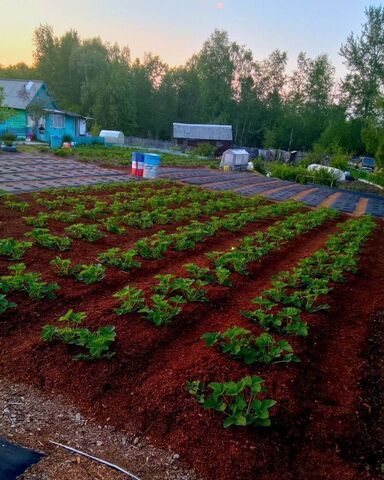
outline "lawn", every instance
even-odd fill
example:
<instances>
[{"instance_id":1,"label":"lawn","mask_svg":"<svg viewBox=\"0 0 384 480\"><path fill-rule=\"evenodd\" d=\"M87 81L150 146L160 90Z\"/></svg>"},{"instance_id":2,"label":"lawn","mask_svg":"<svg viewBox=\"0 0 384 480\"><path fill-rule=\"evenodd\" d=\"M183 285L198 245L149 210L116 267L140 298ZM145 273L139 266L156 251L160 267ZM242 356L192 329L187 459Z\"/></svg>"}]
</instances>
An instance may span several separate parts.
<instances>
[{"instance_id":1,"label":"lawn","mask_svg":"<svg viewBox=\"0 0 384 480\"><path fill-rule=\"evenodd\" d=\"M208 480L348 479L378 478L382 462L383 420L376 378L381 377L377 346L384 332L384 292L381 286L384 272L384 222L367 217L352 218L330 209L311 210L296 202L272 203L260 197L244 198L232 193L219 193L162 180L151 182L45 191L40 193L0 196L0 316L1 376L69 399L87 416L120 429L147 436L153 444L178 452L183 462Z\"/></svg>"}]
</instances>

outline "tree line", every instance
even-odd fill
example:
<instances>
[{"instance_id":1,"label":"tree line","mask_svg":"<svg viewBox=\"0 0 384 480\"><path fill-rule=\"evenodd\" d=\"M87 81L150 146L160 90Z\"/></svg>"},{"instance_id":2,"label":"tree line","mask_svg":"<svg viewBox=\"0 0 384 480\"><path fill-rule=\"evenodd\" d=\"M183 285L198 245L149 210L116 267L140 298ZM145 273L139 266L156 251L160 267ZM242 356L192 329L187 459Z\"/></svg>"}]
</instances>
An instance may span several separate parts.
<instances>
[{"instance_id":1,"label":"tree line","mask_svg":"<svg viewBox=\"0 0 384 480\"><path fill-rule=\"evenodd\" d=\"M43 80L55 97L61 108L78 112L94 118L97 126L121 130L127 135L166 139L171 137L172 122L233 124L235 144L271 148L310 150L319 149L330 152L384 154L383 102L384 70L384 7L367 7L365 21L359 34L351 33L339 50L348 73L341 81L336 80L335 69L325 53L311 59L304 51L298 55L296 68L290 74L287 70L287 53L276 49L264 60L255 59L251 50L230 40L226 31L215 30L199 51L182 66L170 67L158 56L148 53L141 59L132 59L128 48L103 42L100 38L81 39L76 31L70 30L58 38L50 25L40 25L34 32L33 66L22 63L0 68L0 78L38 78Z\"/></svg>"}]
</instances>

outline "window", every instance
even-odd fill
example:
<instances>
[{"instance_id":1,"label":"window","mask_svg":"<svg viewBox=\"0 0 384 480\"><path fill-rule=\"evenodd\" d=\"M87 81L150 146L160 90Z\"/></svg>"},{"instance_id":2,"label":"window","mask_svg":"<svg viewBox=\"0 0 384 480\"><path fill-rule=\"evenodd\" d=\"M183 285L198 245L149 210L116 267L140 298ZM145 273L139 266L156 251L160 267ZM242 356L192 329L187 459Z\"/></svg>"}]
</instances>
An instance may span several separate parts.
<instances>
[{"instance_id":1,"label":"window","mask_svg":"<svg viewBox=\"0 0 384 480\"><path fill-rule=\"evenodd\" d=\"M64 115L55 113L52 116L52 120L53 128L64 128Z\"/></svg>"}]
</instances>

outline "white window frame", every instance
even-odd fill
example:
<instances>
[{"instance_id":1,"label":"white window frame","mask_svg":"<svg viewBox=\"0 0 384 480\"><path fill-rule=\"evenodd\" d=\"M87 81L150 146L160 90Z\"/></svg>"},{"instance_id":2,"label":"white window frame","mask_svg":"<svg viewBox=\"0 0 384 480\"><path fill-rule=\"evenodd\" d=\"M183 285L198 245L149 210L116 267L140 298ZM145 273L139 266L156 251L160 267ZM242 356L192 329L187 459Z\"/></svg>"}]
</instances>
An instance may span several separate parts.
<instances>
[{"instance_id":1,"label":"white window frame","mask_svg":"<svg viewBox=\"0 0 384 480\"><path fill-rule=\"evenodd\" d=\"M52 127L55 129L61 129L65 128L65 118L64 114L58 113L53 113L52 116Z\"/></svg>"}]
</instances>

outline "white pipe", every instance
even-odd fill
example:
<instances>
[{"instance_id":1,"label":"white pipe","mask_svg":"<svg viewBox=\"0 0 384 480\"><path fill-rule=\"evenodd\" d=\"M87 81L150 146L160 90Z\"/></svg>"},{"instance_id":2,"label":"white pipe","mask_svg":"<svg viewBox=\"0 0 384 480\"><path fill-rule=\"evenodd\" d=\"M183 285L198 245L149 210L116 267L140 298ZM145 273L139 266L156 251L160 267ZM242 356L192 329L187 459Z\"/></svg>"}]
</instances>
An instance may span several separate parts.
<instances>
[{"instance_id":1,"label":"white pipe","mask_svg":"<svg viewBox=\"0 0 384 480\"><path fill-rule=\"evenodd\" d=\"M86 457L94 460L100 463L110 467L119 471L127 475L133 479L136 480L140 480L138 477L118 466L106 461L94 456L88 454L68 446L52 441L48 441L53 444L61 447L70 451Z\"/></svg>"}]
</instances>

